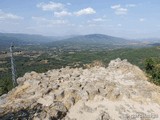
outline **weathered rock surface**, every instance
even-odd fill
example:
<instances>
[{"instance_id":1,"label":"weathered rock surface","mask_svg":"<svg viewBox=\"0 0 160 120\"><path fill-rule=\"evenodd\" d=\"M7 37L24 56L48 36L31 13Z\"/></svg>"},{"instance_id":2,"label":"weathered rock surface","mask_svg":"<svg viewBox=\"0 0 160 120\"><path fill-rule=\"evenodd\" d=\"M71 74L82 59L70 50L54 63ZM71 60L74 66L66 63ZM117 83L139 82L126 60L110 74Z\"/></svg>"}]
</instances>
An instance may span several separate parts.
<instances>
[{"instance_id":1,"label":"weathered rock surface","mask_svg":"<svg viewBox=\"0 0 160 120\"><path fill-rule=\"evenodd\" d=\"M0 119L3 120L28 120L83 120L160 120L160 87L154 85L148 82L147 78L143 72L138 67L131 64L125 60L116 59L110 62L107 68L97 66L85 69L79 68L70 68L68 67L60 69L47 71L49 72L39 74L35 72L27 73L22 77L18 79L19 85L7 94L0 97Z\"/></svg>"}]
</instances>

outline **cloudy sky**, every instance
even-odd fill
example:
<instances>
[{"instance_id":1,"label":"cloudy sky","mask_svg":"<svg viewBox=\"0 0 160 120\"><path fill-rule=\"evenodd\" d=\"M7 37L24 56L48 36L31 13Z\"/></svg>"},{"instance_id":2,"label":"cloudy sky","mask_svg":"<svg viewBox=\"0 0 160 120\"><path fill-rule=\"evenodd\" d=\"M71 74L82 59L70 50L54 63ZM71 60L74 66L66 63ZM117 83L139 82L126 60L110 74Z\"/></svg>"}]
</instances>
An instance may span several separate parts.
<instances>
[{"instance_id":1,"label":"cloudy sky","mask_svg":"<svg viewBox=\"0 0 160 120\"><path fill-rule=\"evenodd\" d=\"M72 35L87 34L98 33L116 36L128 38L144 38L149 37L160 38L160 0L0 0L0 32L22 33L37 34L56 36Z\"/></svg>"}]
</instances>

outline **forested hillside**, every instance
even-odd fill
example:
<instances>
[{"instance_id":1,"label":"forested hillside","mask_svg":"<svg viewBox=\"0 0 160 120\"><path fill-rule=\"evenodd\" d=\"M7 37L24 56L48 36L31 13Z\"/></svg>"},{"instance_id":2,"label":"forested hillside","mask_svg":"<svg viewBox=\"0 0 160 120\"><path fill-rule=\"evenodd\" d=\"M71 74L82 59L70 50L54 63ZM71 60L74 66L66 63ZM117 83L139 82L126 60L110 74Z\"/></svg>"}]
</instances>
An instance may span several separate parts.
<instances>
[{"instance_id":1,"label":"forested hillside","mask_svg":"<svg viewBox=\"0 0 160 120\"><path fill-rule=\"evenodd\" d=\"M106 66L107 66L110 61L110 60L118 58L125 59L126 59L133 64L138 66L143 70L145 71L146 67L146 60L153 58L160 59L160 48L158 47L147 48L131 49L121 49L106 51L82 51L78 52L62 51L56 51L51 49L41 48L34 50L33 51L34 46L29 52L22 51L22 52L15 54L15 59L17 71L17 77L23 76L26 72L36 71L37 72L45 72L48 70L53 69L57 69L68 66L73 67L80 67L85 68L85 65L91 63L95 61L99 61L103 63L105 67ZM12 87L11 80L10 59L10 58L6 56L5 58L0 58L0 69L1 67L0 76L1 76L0 83L2 87L1 88L1 93L11 89ZM154 63L154 67L155 65L160 63Z\"/></svg>"}]
</instances>

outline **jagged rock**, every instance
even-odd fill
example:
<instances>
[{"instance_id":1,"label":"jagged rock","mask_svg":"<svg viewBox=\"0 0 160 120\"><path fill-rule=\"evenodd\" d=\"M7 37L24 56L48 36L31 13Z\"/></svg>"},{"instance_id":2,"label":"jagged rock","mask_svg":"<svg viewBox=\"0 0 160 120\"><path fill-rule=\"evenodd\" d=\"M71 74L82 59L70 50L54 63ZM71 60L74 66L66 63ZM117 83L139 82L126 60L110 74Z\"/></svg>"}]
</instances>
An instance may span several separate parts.
<instances>
[{"instance_id":1,"label":"jagged rock","mask_svg":"<svg viewBox=\"0 0 160 120\"><path fill-rule=\"evenodd\" d=\"M114 120L112 119L111 119L110 115L107 113L103 111L102 111L99 116L100 117L96 119L99 120Z\"/></svg>"},{"instance_id":2,"label":"jagged rock","mask_svg":"<svg viewBox=\"0 0 160 120\"><path fill-rule=\"evenodd\" d=\"M98 89L99 94L103 96L104 97L108 96L107 95L107 91L105 89L101 88Z\"/></svg>"},{"instance_id":3,"label":"jagged rock","mask_svg":"<svg viewBox=\"0 0 160 120\"><path fill-rule=\"evenodd\" d=\"M115 99L119 98L119 97L121 94L120 90L118 88L113 91L113 95Z\"/></svg>"},{"instance_id":4,"label":"jagged rock","mask_svg":"<svg viewBox=\"0 0 160 120\"><path fill-rule=\"evenodd\" d=\"M81 91L79 92L81 93L79 93L81 97L82 100L87 101L89 98L89 93L87 91L83 90Z\"/></svg>"},{"instance_id":5,"label":"jagged rock","mask_svg":"<svg viewBox=\"0 0 160 120\"><path fill-rule=\"evenodd\" d=\"M66 98L63 102L67 109L68 109L75 104L76 100L74 96L73 97L71 96L67 97Z\"/></svg>"},{"instance_id":6,"label":"jagged rock","mask_svg":"<svg viewBox=\"0 0 160 120\"><path fill-rule=\"evenodd\" d=\"M50 70L45 73L37 73L35 72L27 73L22 77L18 79L19 85L7 94L0 97L0 119L3 120L13 119L44 120L109 120L125 120L124 116L128 116L135 115L138 113L143 113L146 115L154 115L156 116L155 120L159 120L160 118L155 115L159 115L160 111L160 88L148 82L146 77L142 70L137 67L124 60L117 59L110 62L107 68L100 66L90 66L86 69L78 68L70 68L68 67L60 69L54 70ZM139 117L134 120L140 119Z\"/></svg>"},{"instance_id":7,"label":"jagged rock","mask_svg":"<svg viewBox=\"0 0 160 120\"><path fill-rule=\"evenodd\" d=\"M18 97L20 97L18 96L23 94L21 93L25 93L24 92L27 88L31 86L31 84L27 81L23 83L23 85L16 88L15 89L15 90L11 96L9 96L9 97L14 99Z\"/></svg>"},{"instance_id":8,"label":"jagged rock","mask_svg":"<svg viewBox=\"0 0 160 120\"><path fill-rule=\"evenodd\" d=\"M64 98L65 94L64 90L61 90L53 92L55 93L57 101L58 100L60 100Z\"/></svg>"},{"instance_id":9,"label":"jagged rock","mask_svg":"<svg viewBox=\"0 0 160 120\"><path fill-rule=\"evenodd\" d=\"M37 103L44 105L42 106L48 106L52 105L54 100L53 96L46 96L42 98L39 98L37 101Z\"/></svg>"},{"instance_id":10,"label":"jagged rock","mask_svg":"<svg viewBox=\"0 0 160 120\"><path fill-rule=\"evenodd\" d=\"M57 90L60 86L59 85L54 83L52 86L52 90L53 89Z\"/></svg>"},{"instance_id":11,"label":"jagged rock","mask_svg":"<svg viewBox=\"0 0 160 120\"><path fill-rule=\"evenodd\" d=\"M84 102L83 105L81 108L81 110L87 112L91 113L94 112L94 109L93 109L85 104Z\"/></svg>"}]
</instances>

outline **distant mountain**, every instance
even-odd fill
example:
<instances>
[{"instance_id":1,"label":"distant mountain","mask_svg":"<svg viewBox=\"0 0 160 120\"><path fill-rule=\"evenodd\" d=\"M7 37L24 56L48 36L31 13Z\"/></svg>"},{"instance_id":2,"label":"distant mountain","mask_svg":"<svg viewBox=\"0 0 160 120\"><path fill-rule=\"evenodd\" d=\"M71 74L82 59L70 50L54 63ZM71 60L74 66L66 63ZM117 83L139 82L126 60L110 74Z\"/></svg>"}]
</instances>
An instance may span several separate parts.
<instances>
[{"instance_id":1,"label":"distant mountain","mask_svg":"<svg viewBox=\"0 0 160 120\"><path fill-rule=\"evenodd\" d=\"M160 43L160 38L144 38L142 39L136 39L136 41L144 42L151 43L151 44L154 43Z\"/></svg>"},{"instance_id":2,"label":"distant mountain","mask_svg":"<svg viewBox=\"0 0 160 120\"><path fill-rule=\"evenodd\" d=\"M105 44L120 45L129 44L131 41L121 38L111 36L100 34L91 34L87 35L83 35L77 36L70 38L62 40L60 41L63 42L68 42L80 44Z\"/></svg>"},{"instance_id":3,"label":"distant mountain","mask_svg":"<svg viewBox=\"0 0 160 120\"><path fill-rule=\"evenodd\" d=\"M93 46L97 47L102 46L106 46L110 47L115 46L122 46L126 45L126 46L130 45L137 44L137 42L129 40L123 38L115 37L107 35L101 34L90 34L88 35L82 35L76 36L69 38L58 41L53 42L53 45L58 45L56 46L60 45L66 47L64 46L81 47L79 46L83 47L88 46L86 47L91 46L93 47Z\"/></svg>"},{"instance_id":4,"label":"distant mountain","mask_svg":"<svg viewBox=\"0 0 160 120\"><path fill-rule=\"evenodd\" d=\"M156 46L160 46L160 43L151 43L153 44L149 44L147 45Z\"/></svg>"},{"instance_id":5,"label":"distant mountain","mask_svg":"<svg viewBox=\"0 0 160 120\"><path fill-rule=\"evenodd\" d=\"M60 46L64 48L62 49L67 49L67 50L71 49L80 50L84 49L93 50L107 49L120 48L128 46L135 46L140 44L136 44L138 43L134 41L134 42L129 40L117 37L109 36L110 35L98 34L90 34L88 35L83 35L75 36L70 38L52 42L53 43L48 46L51 46L60 47Z\"/></svg>"},{"instance_id":6,"label":"distant mountain","mask_svg":"<svg viewBox=\"0 0 160 120\"><path fill-rule=\"evenodd\" d=\"M52 37L54 36L50 37L40 35L36 35L22 34L6 33L0 33L0 48L4 48L9 47L11 43L13 43L18 46L21 45L37 44L41 44L50 42L54 41L58 39L58 37Z\"/></svg>"},{"instance_id":7,"label":"distant mountain","mask_svg":"<svg viewBox=\"0 0 160 120\"><path fill-rule=\"evenodd\" d=\"M63 36L59 37L49 36L35 35L23 34L5 33L0 33L0 49L6 48L9 47L12 42L17 46L24 45L39 45L43 44L47 45L51 47L57 47L69 49L88 49L93 48L94 50L97 49L102 48L106 49L107 48L111 49L114 47L118 48L121 47L132 45L138 45L137 42L134 41L134 42L123 38L115 37L107 35L101 34L95 34L83 35L73 36L75 35L69 36Z\"/></svg>"}]
</instances>

